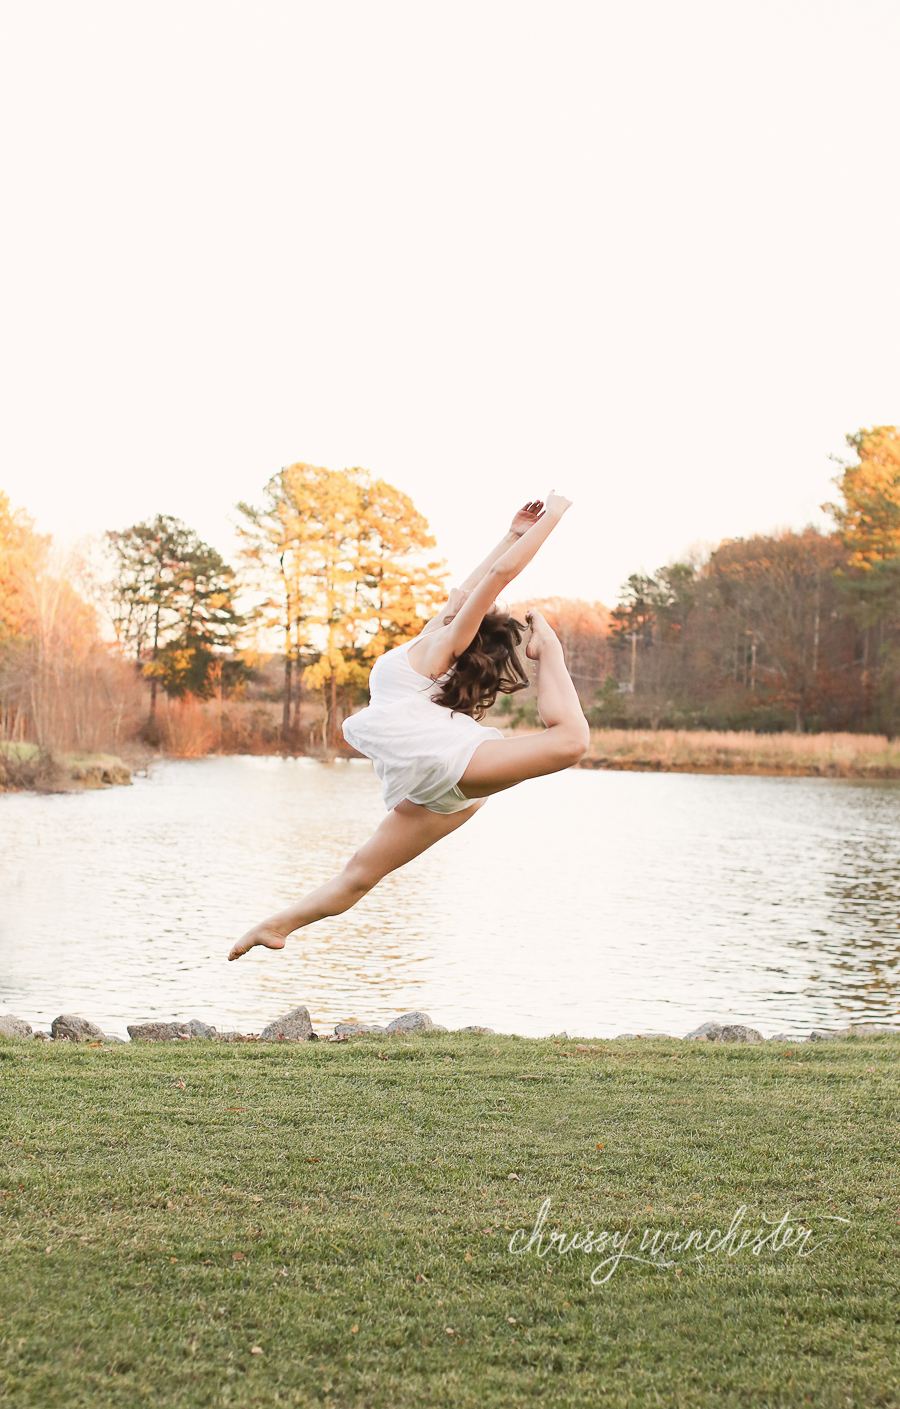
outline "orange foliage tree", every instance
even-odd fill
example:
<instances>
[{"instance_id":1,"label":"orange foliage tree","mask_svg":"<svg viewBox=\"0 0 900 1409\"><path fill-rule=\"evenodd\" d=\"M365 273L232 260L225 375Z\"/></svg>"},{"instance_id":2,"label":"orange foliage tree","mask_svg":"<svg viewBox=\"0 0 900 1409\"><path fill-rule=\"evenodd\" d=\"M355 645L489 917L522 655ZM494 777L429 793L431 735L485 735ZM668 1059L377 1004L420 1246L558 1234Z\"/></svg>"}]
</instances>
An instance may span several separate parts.
<instances>
[{"instance_id":1,"label":"orange foliage tree","mask_svg":"<svg viewBox=\"0 0 900 1409\"><path fill-rule=\"evenodd\" d=\"M261 505L238 504L244 558L261 596L257 617L263 626L279 630L285 655L282 730L287 735L296 721L301 663L303 682L318 695L324 707L323 744L337 742L340 709L365 688L373 661L388 647L415 636L443 598L444 566L428 555L435 545L426 521L406 493L358 468L334 471L300 462L280 471L266 484Z\"/></svg>"},{"instance_id":2,"label":"orange foliage tree","mask_svg":"<svg viewBox=\"0 0 900 1409\"><path fill-rule=\"evenodd\" d=\"M846 609L862 632L860 670L860 694L863 711L876 727L893 735L900 731L900 430L894 426L878 426L847 436L848 445L857 453L858 461L845 464L835 481L844 502L824 505L837 522L837 535L848 554L847 570L842 573Z\"/></svg>"},{"instance_id":3,"label":"orange foliage tree","mask_svg":"<svg viewBox=\"0 0 900 1409\"><path fill-rule=\"evenodd\" d=\"M847 443L857 454L858 462L844 464L841 475L834 480L845 502L822 505L837 521L839 538L850 554L850 566L868 570L877 563L900 558L900 432L895 426L876 426L847 436Z\"/></svg>"},{"instance_id":4,"label":"orange foliage tree","mask_svg":"<svg viewBox=\"0 0 900 1409\"><path fill-rule=\"evenodd\" d=\"M37 534L28 515L11 510L7 496L0 494L0 739L36 744L43 749L97 750L116 745L133 730L137 693L126 669L102 648L95 611L76 588L80 565L77 557L55 560L50 539Z\"/></svg>"}]
</instances>

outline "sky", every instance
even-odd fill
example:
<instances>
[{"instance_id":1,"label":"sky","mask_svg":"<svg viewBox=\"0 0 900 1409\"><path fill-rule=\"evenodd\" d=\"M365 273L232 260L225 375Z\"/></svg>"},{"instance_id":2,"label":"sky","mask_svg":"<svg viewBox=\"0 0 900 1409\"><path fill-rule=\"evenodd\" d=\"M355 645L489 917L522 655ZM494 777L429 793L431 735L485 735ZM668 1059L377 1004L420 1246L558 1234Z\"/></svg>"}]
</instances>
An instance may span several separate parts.
<instances>
[{"instance_id":1,"label":"sky","mask_svg":"<svg viewBox=\"0 0 900 1409\"><path fill-rule=\"evenodd\" d=\"M413 495L458 580L501 537L517 504L557 488L575 502L515 595L572 595L612 603L627 574L671 562L693 545L818 522L849 431L900 420L900 197L896 79L900 6L889 0L451 0L128 0L31 0L0 11L0 177L2 181L0 347L0 487L64 542L162 512L179 516L231 557L235 501L256 500L269 477L290 462L364 467Z\"/></svg>"}]
</instances>

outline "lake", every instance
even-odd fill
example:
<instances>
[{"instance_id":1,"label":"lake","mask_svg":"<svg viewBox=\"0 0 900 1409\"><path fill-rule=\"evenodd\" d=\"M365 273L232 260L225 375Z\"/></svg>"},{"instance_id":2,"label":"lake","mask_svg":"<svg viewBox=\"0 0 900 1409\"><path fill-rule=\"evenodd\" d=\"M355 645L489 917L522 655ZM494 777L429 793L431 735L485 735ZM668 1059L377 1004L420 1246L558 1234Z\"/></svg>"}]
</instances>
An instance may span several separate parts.
<instances>
[{"instance_id":1,"label":"lake","mask_svg":"<svg viewBox=\"0 0 900 1409\"><path fill-rule=\"evenodd\" d=\"M418 1007L449 1028L474 1023L525 1035L605 1036L652 1030L680 1036L707 1018L747 1023L768 1035L859 1021L897 1022L900 924L900 784L808 779L569 771L500 793L456 833L380 885L354 910L305 930L279 953L258 949L234 965L225 961L230 945L249 925L334 873L384 816L379 786L367 761L319 763L306 759L228 757L160 763L130 788L55 796L0 796L0 1007L45 1028L60 1011L79 1013L122 1036L129 1021L196 1016L225 1030L253 1031L298 1004L306 1004L320 1033L346 1017L381 1022Z\"/></svg>"}]
</instances>

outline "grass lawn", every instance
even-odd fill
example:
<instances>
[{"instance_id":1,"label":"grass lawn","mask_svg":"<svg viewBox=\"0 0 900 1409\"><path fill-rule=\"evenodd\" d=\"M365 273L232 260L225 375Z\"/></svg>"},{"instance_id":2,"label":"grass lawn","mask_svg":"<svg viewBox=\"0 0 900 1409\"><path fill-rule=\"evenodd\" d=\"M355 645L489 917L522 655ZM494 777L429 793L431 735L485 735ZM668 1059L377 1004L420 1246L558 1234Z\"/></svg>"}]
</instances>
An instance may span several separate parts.
<instances>
[{"instance_id":1,"label":"grass lawn","mask_svg":"<svg viewBox=\"0 0 900 1409\"><path fill-rule=\"evenodd\" d=\"M478 1406L560 1405L873 1406L900 1404L900 1177L897 1166L899 1038L743 1046L665 1041L592 1043L437 1034L287 1046L210 1043L89 1047L0 1043L2 1262L0 1268L0 1403L26 1407L275 1405ZM549 1235L559 1227L572 1236L607 1233L605 1246L561 1252ZM510 1238L525 1246L545 1199L552 1201L540 1245L512 1254ZM743 1230L771 1232L789 1212L775 1242L735 1251ZM716 1251L740 1206L747 1210L730 1243Z\"/></svg>"}]
</instances>

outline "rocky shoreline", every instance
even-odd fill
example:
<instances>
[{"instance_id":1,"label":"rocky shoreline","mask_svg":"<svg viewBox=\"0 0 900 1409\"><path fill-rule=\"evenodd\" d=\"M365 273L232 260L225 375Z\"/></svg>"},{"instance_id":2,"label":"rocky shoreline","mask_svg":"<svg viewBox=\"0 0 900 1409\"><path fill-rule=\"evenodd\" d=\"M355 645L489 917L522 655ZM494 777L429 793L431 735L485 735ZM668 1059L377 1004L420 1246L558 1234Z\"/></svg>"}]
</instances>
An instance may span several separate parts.
<instances>
[{"instance_id":1,"label":"rocky shoreline","mask_svg":"<svg viewBox=\"0 0 900 1409\"><path fill-rule=\"evenodd\" d=\"M340 1042L367 1035L391 1037L416 1033L448 1034L451 1030L433 1022L427 1013L415 1010L400 1015L385 1026L354 1021L339 1022L330 1034L315 1033L307 1007L301 1005L266 1026L260 1033L218 1032L216 1028L195 1018L187 1021L152 1021L127 1025L130 1042L163 1042L201 1040L234 1043L269 1043L317 1041ZM764 1039L755 1028L709 1020L680 1038L657 1031L623 1033L611 1038L594 1038L590 1041L638 1041L658 1039L672 1041L709 1041L725 1043L807 1042L900 1034L898 1027L866 1023L835 1029L813 1028L806 1037L781 1032ZM97 1046L106 1043L125 1043L125 1038L106 1035L98 1025L75 1014L62 1014L52 1021L50 1033L33 1029L27 1021L11 1014L0 1015L0 1039L74 1042ZM452 1031L484 1035L502 1035L487 1026L471 1025ZM547 1035L557 1040L572 1041L576 1038L565 1032Z\"/></svg>"}]
</instances>

